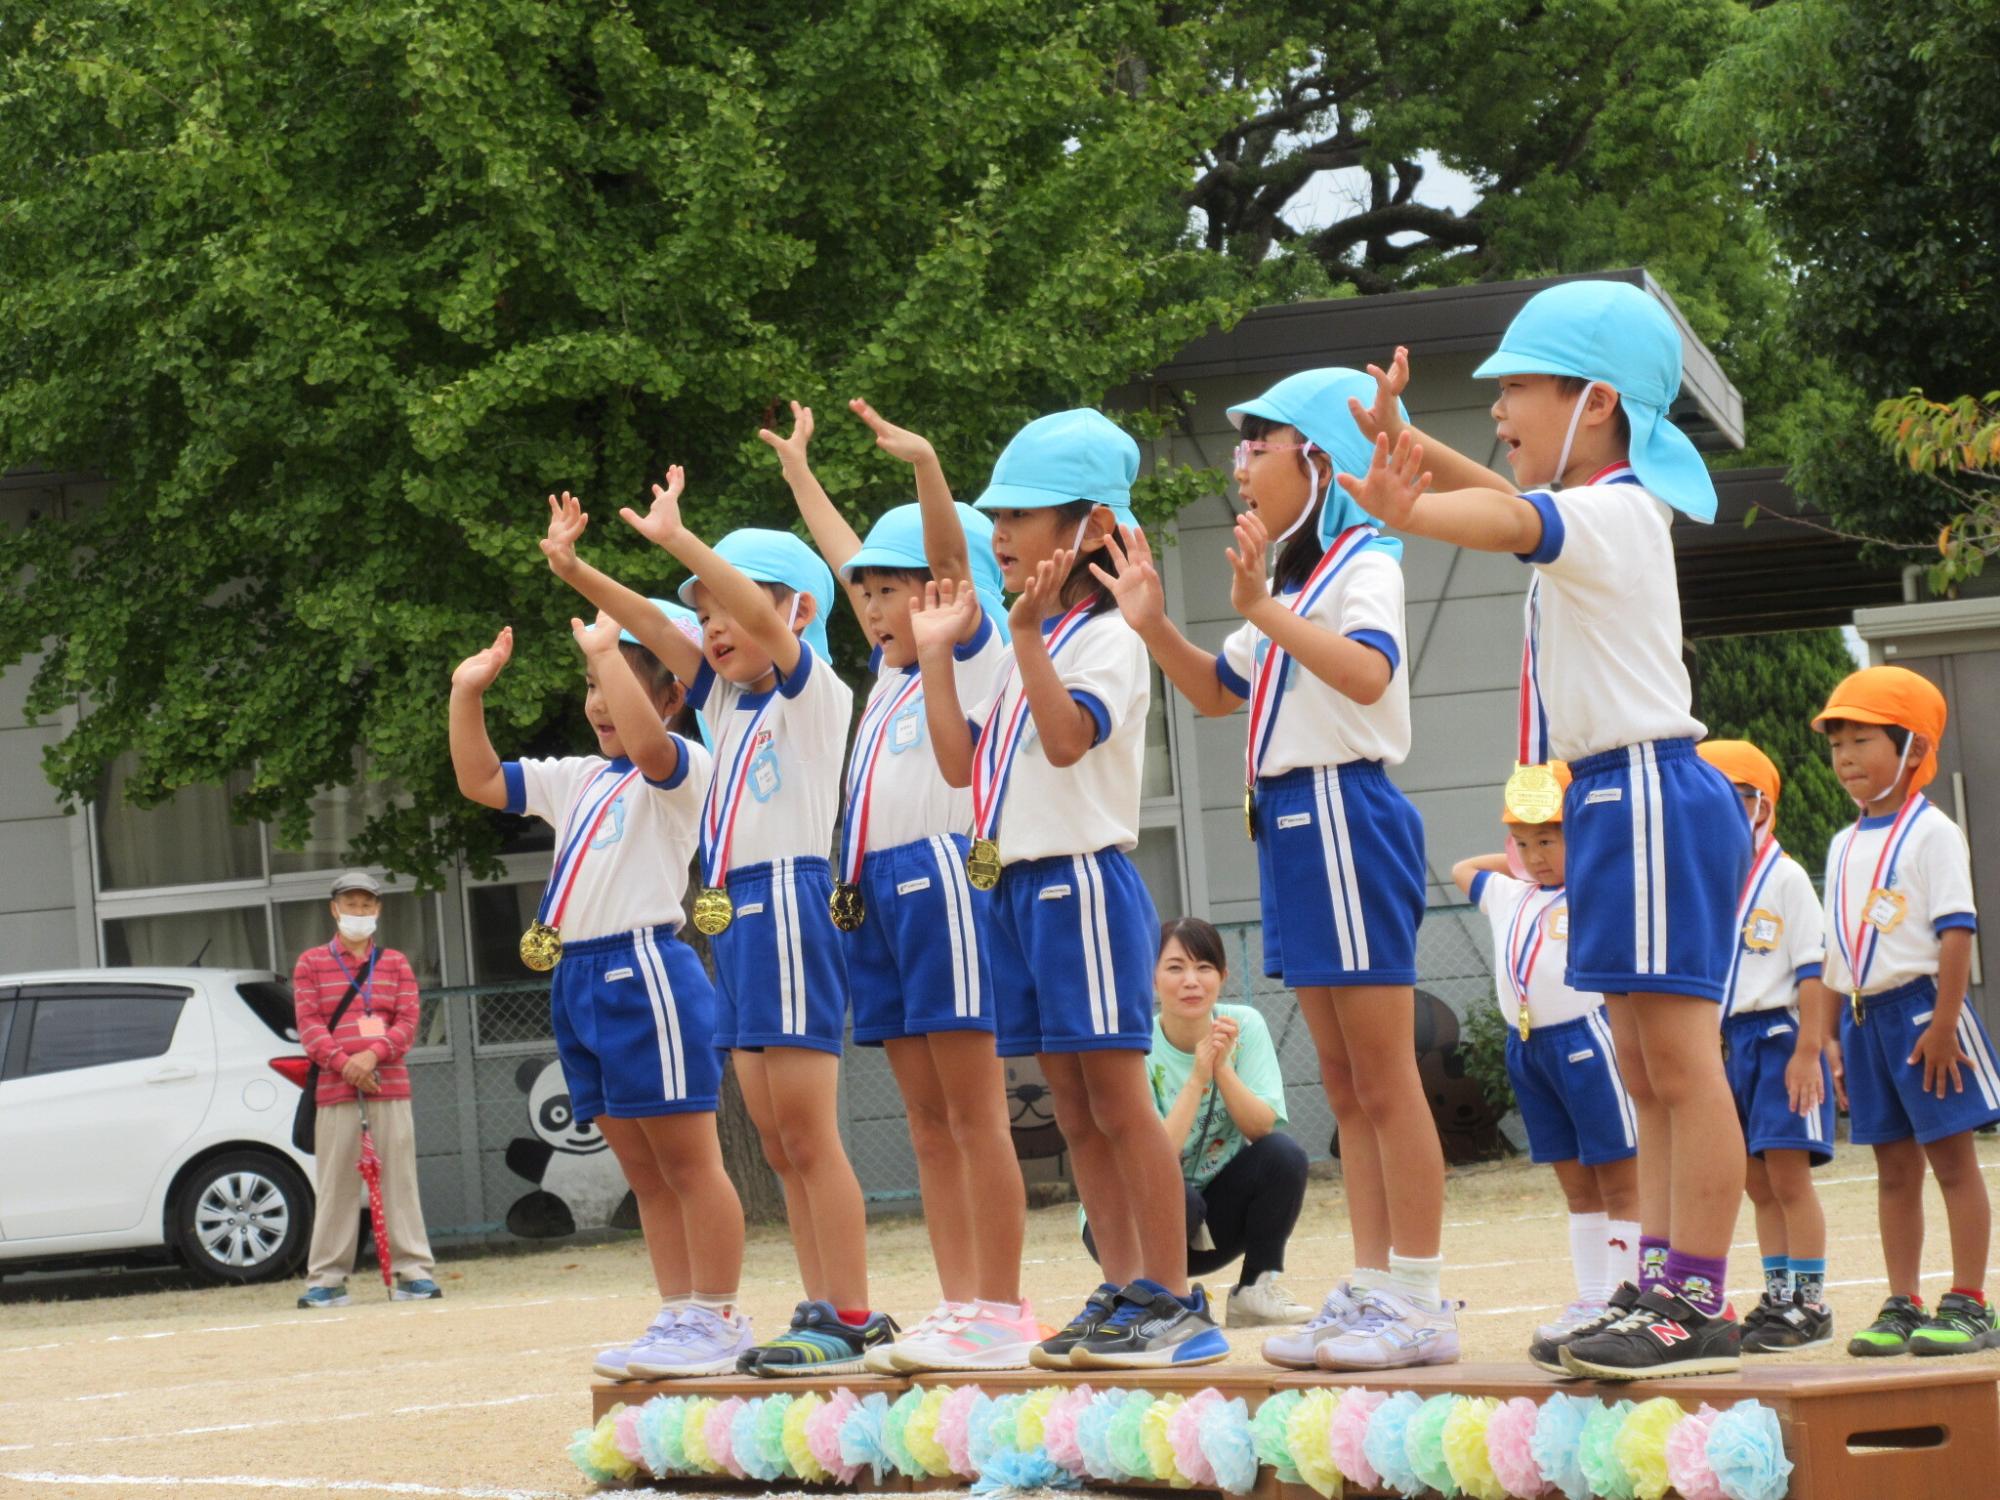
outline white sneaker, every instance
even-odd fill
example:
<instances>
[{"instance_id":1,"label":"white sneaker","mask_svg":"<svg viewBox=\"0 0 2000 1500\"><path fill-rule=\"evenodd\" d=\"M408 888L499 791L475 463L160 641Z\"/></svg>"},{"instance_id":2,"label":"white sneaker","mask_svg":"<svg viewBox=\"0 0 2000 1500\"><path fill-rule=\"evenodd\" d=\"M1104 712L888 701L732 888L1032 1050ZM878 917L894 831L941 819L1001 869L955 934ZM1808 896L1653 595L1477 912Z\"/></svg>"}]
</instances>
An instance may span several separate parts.
<instances>
[{"instance_id":1,"label":"white sneaker","mask_svg":"<svg viewBox=\"0 0 2000 1500\"><path fill-rule=\"evenodd\" d=\"M1424 1308L1402 1293L1378 1289L1365 1295L1360 1317L1341 1332L1316 1344L1316 1365L1327 1370L1380 1370L1457 1362L1461 1354L1456 1321L1457 1303L1448 1301L1439 1309Z\"/></svg>"},{"instance_id":2,"label":"white sneaker","mask_svg":"<svg viewBox=\"0 0 2000 1500\"><path fill-rule=\"evenodd\" d=\"M1606 1302L1579 1299L1568 1304L1555 1319L1538 1327L1537 1339L1554 1340L1559 1339L1573 1330L1600 1317L1609 1306Z\"/></svg>"},{"instance_id":3,"label":"white sneaker","mask_svg":"<svg viewBox=\"0 0 2000 1500\"><path fill-rule=\"evenodd\" d=\"M1297 1302L1277 1280L1275 1271L1264 1271L1250 1285L1239 1285L1231 1289L1227 1302L1227 1324L1230 1328L1304 1324L1313 1314L1313 1309Z\"/></svg>"},{"instance_id":4,"label":"white sneaker","mask_svg":"<svg viewBox=\"0 0 2000 1500\"><path fill-rule=\"evenodd\" d=\"M949 1324L954 1324L975 1310L945 1301L941 1303L910 1328L899 1333L897 1339L870 1347L863 1358L864 1367L869 1372L885 1375L894 1375L902 1372L896 1353L899 1344L905 1341L925 1339Z\"/></svg>"},{"instance_id":5,"label":"white sneaker","mask_svg":"<svg viewBox=\"0 0 2000 1500\"><path fill-rule=\"evenodd\" d=\"M630 1372L628 1363L635 1350L650 1346L671 1335L679 1323L683 1308L679 1306L667 1306L662 1308L644 1332L632 1343L600 1350L593 1363L593 1372L606 1380L619 1381L639 1378Z\"/></svg>"},{"instance_id":6,"label":"white sneaker","mask_svg":"<svg viewBox=\"0 0 2000 1500\"><path fill-rule=\"evenodd\" d=\"M1033 1351L1046 1334L1026 1302L1021 1302L1013 1315L992 1311L975 1304L960 1306L954 1316L932 1329L901 1338L888 1348L893 1355L896 1373L905 1375L944 1370L1028 1369Z\"/></svg>"},{"instance_id":7,"label":"white sneaker","mask_svg":"<svg viewBox=\"0 0 2000 1500\"><path fill-rule=\"evenodd\" d=\"M1302 1370L1317 1368L1316 1353L1319 1344L1342 1333L1361 1317L1362 1307L1349 1284L1342 1282L1329 1291L1318 1312L1303 1328L1295 1332L1272 1336L1264 1341L1261 1354L1267 1362L1285 1368Z\"/></svg>"}]
</instances>

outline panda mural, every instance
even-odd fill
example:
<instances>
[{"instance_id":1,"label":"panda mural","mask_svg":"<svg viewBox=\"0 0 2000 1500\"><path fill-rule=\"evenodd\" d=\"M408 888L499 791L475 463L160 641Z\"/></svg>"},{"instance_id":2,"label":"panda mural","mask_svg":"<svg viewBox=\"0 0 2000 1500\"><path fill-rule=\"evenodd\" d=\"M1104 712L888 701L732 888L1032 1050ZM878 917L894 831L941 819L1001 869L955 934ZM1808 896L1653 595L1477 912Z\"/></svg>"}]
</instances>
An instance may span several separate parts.
<instances>
[{"instance_id":1,"label":"panda mural","mask_svg":"<svg viewBox=\"0 0 2000 1500\"><path fill-rule=\"evenodd\" d=\"M505 1220L508 1231L524 1238L562 1237L581 1230L638 1228L637 1204L605 1139L593 1124L574 1120L567 1086L557 1060L534 1058L521 1063L515 1083L527 1096L531 1137L514 1137L505 1148L505 1160L509 1169L535 1187L508 1207Z\"/></svg>"}]
</instances>

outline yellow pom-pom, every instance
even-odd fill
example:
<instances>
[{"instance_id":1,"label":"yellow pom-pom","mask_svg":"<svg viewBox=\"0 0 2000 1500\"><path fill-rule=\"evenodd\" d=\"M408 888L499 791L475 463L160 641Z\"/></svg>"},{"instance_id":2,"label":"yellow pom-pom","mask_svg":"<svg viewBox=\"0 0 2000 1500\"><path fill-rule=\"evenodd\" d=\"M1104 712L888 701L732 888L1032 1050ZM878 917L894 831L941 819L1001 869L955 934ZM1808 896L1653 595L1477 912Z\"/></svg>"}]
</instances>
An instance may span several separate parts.
<instances>
[{"instance_id":1,"label":"yellow pom-pom","mask_svg":"<svg viewBox=\"0 0 2000 1500\"><path fill-rule=\"evenodd\" d=\"M718 1403L713 1397L701 1397L689 1402L683 1417L683 1449L691 1469L698 1473L718 1473L720 1469L709 1449L706 1438L706 1419Z\"/></svg>"},{"instance_id":2,"label":"yellow pom-pom","mask_svg":"<svg viewBox=\"0 0 2000 1500\"><path fill-rule=\"evenodd\" d=\"M1028 1395L1017 1412L1015 1420L1016 1449L1024 1453L1031 1452L1044 1445L1046 1418L1055 1401L1065 1394L1065 1388L1056 1386L1038 1387Z\"/></svg>"},{"instance_id":3,"label":"yellow pom-pom","mask_svg":"<svg viewBox=\"0 0 2000 1500\"><path fill-rule=\"evenodd\" d=\"M929 1475L942 1478L951 1476L953 1472L948 1454L937 1438L937 1425L943 1402L950 1392L946 1387L934 1386L925 1390L903 1429L904 1444Z\"/></svg>"},{"instance_id":4,"label":"yellow pom-pom","mask_svg":"<svg viewBox=\"0 0 2000 1500\"><path fill-rule=\"evenodd\" d=\"M1307 1392L1290 1414L1287 1424L1287 1444L1293 1464L1306 1484L1327 1500L1343 1493L1344 1482L1331 1454L1330 1420L1342 1394L1339 1389L1317 1388Z\"/></svg>"},{"instance_id":5,"label":"yellow pom-pom","mask_svg":"<svg viewBox=\"0 0 2000 1500\"><path fill-rule=\"evenodd\" d=\"M825 1398L818 1392L809 1391L794 1398L784 1414L782 1440L788 1463L795 1474L802 1480L809 1482L826 1482L833 1477L812 1453L806 1433L806 1424L813 1411L825 1404Z\"/></svg>"},{"instance_id":6,"label":"yellow pom-pom","mask_svg":"<svg viewBox=\"0 0 2000 1500\"><path fill-rule=\"evenodd\" d=\"M585 1446L585 1458L595 1468L611 1475L620 1481L632 1478L637 1472L637 1466L619 1450L616 1440L616 1421L622 1406L607 1413L596 1423Z\"/></svg>"},{"instance_id":7,"label":"yellow pom-pom","mask_svg":"<svg viewBox=\"0 0 2000 1500\"><path fill-rule=\"evenodd\" d=\"M1155 1472L1169 1481L1174 1488L1192 1488L1193 1480L1178 1467L1167 1431L1167 1424L1174 1410L1184 1403L1185 1397L1175 1392L1155 1399L1145 1412L1141 1425L1141 1436L1149 1462Z\"/></svg>"},{"instance_id":8,"label":"yellow pom-pom","mask_svg":"<svg viewBox=\"0 0 2000 1500\"><path fill-rule=\"evenodd\" d=\"M1441 1433L1444 1456L1451 1478L1473 1500L1508 1500L1508 1491L1495 1474L1488 1452L1487 1427L1500 1402L1492 1398L1468 1398L1460 1401L1447 1416Z\"/></svg>"},{"instance_id":9,"label":"yellow pom-pom","mask_svg":"<svg viewBox=\"0 0 2000 1500\"><path fill-rule=\"evenodd\" d=\"M1684 1409L1672 1398L1658 1397L1641 1403L1628 1413L1614 1440L1613 1449L1618 1461L1632 1477L1636 1500L1661 1500L1671 1487L1666 1460L1666 1444L1669 1433L1687 1416Z\"/></svg>"}]
</instances>

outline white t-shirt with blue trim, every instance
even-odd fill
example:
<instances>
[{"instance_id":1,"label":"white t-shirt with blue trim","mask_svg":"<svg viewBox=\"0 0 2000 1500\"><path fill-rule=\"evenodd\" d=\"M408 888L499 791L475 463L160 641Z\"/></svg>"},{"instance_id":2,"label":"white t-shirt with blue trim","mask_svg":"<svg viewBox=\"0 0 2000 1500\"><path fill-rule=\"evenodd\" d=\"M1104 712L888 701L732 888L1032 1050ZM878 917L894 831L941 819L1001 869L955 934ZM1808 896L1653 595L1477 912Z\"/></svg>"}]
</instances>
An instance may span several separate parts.
<instances>
[{"instance_id":1,"label":"white t-shirt with blue trim","mask_svg":"<svg viewBox=\"0 0 2000 1500\"><path fill-rule=\"evenodd\" d=\"M1604 1006L1603 995L1575 990L1566 982L1569 906L1566 892L1490 871L1476 872L1469 890L1470 898L1488 918L1493 938L1496 995L1501 1013L1510 1029L1518 1025L1519 1003L1509 966L1514 960L1507 951L1511 933L1517 946L1534 941L1530 934L1539 933L1541 945L1534 958L1527 988L1531 1027L1558 1025L1590 1014Z\"/></svg>"},{"instance_id":2,"label":"white t-shirt with blue trim","mask_svg":"<svg viewBox=\"0 0 2000 1500\"><path fill-rule=\"evenodd\" d=\"M874 770L865 848L870 851L883 850L939 835L968 834L972 823L972 798L969 788L952 788L942 777L929 739L923 690L919 687L887 724ZM999 667L1007 653L1006 641L984 614L973 637L954 648L954 673L960 704L979 704L992 696ZM878 675L861 718L864 724L881 699L898 697L920 675L918 666L883 668L878 648L871 665Z\"/></svg>"},{"instance_id":3,"label":"white t-shirt with blue trim","mask_svg":"<svg viewBox=\"0 0 2000 1500\"><path fill-rule=\"evenodd\" d=\"M1932 803L1913 815L1901 854L1884 881L1892 899L1870 906L1871 883L1882 848L1895 819L1892 815L1864 819L1837 834L1829 844L1823 914L1826 947L1824 981L1842 997L1854 989L1845 950L1853 940L1855 922L1864 916L1876 941L1863 993L1871 996L1939 971L1940 933L1955 927L1977 930L1977 919L1967 842L1957 823ZM1842 908L1837 898L1843 851L1852 843L1853 851L1846 861L1846 933L1836 936Z\"/></svg>"},{"instance_id":4,"label":"white t-shirt with blue trim","mask_svg":"<svg viewBox=\"0 0 2000 1500\"><path fill-rule=\"evenodd\" d=\"M1747 912L1740 915L1736 937L1738 951L1731 990L1724 998L1722 1013L1726 1017L1795 1007L1799 983L1821 974L1826 956L1821 903L1806 871L1788 855L1780 855Z\"/></svg>"},{"instance_id":5,"label":"white t-shirt with blue trim","mask_svg":"<svg viewBox=\"0 0 2000 1500\"><path fill-rule=\"evenodd\" d=\"M642 776L634 780L609 807L583 858L559 928L565 940L580 941L613 933L664 924L677 931L684 923L685 889L698 835L699 811L711 770L710 754L698 742L674 736L681 760L674 776L659 782ZM634 766L628 758L611 761L595 755L502 762L509 814L538 817L556 828L559 848L566 831L563 824L584 788L606 772L599 795Z\"/></svg>"},{"instance_id":6,"label":"white t-shirt with blue trim","mask_svg":"<svg viewBox=\"0 0 2000 1500\"><path fill-rule=\"evenodd\" d=\"M1365 706L1345 696L1292 658L1287 661L1282 682L1271 687L1282 694L1259 774L1272 777L1297 768L1372 759L1393 766L1407 758L1412 737L1407 673L1403 668L1405 649L1404 576L1397 560L1371 546L1349 560L1304 617L1313 625L1377 649L1389 662L1392 675L1387 689L1377 702ZM1272 643L1248 621L1230 634L1216 660L1217 679L1231 692L1247 700L1252 695L1253 666L1264 661ZM1282 604L1297 598L1297 589L1276 596Z\"/></svg>"}]
</instances>

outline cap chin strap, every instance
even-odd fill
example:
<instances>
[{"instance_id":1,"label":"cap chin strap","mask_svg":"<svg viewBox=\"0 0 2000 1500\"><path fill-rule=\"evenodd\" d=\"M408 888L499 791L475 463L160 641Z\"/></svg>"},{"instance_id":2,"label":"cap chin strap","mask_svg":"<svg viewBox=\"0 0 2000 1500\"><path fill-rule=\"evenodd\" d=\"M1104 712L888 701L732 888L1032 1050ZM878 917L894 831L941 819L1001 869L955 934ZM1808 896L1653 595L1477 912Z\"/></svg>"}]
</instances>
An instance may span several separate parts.
<instances>
[{"instance_id":1,"label":"cap chin strap","mask_svg":"<svg viewBox=\"0 0 2000 1500\"><path fill-rule=\"evenodd\" d=\"M1274 548L1283 544L1317 513L1321 498L1318 469L1310 462L1312 454L1319 451L1314 443L1307 439L1302 446L1302 457L1309 474L1309 494L1307 502L1298 515L1282 534L1273 539L1272 544Z\"/></svg>"},{"instance_id":2,"label":"cap chin strap","mask_svg":"<svg viewBox=\"0 0 2000 1500\"><path fill-rule=\"evenodd\" d=\"M1095 509L1094 504L1092 510L1087 512L1084 517L1080 520L1069 551L1078 556L1082 555L1082 543Z\"/></svg>"},{"instance_id":3,"label":"cap chin strap","mask_svg":"<svg viewBox=\"0 0 2000 1500\"><path fill-rule=\"evenodd\" d=\"M1906 739L1895 771L1889 781L1877 791L1865 797L1853 798L1858 808L1865 814L1869 804L1879 800L1893 790L1901 779L1907 764L1910 750L1916 736L1912 735Z\"/></svg>"},{"instance_id":4,"label":"cap chin strap","mask_svg":"<svg viewBox=\"0 0 2000 1500\"><path fill-rule=\"evenodd\" d=\"M1574 440L1585 405L1592 388L1602 382L1593 380L1587 382L1576 398L1552 482L1554 488L1562 488Z\"/></svg>"}]
</instances>

